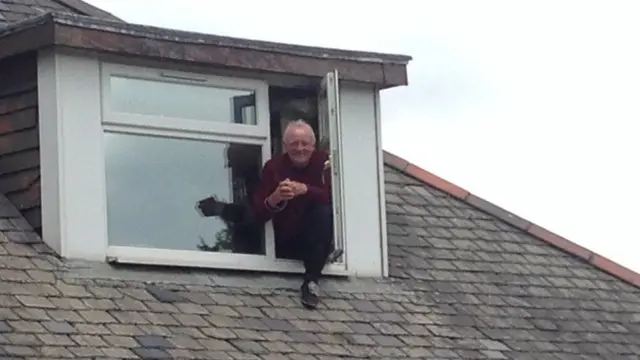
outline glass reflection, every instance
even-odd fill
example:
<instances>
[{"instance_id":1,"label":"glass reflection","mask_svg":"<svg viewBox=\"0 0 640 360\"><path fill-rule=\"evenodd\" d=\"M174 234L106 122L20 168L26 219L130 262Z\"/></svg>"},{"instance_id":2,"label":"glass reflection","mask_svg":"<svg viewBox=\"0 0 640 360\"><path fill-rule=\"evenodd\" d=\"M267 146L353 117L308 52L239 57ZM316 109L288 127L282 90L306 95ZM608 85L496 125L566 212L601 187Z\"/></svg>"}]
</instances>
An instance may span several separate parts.
<instances>
[{"instance_id":1,"label":"glass reflection","mask_svg":"<svg viewBox=\"0 0 640 360\"><path fill-rule=\"evenodd\" d=\"M111 105L115 112L191 119L256 125L255 95L253 91L220 88L205 86L120 77L111 77L110 81Z\"/></svg>"},{"instance_id":2,"label":"glass reflection","mask_svg":"<svg viewBox=\"0 0 640 360\"><path fill-rule=\"evenodd\" d=\"M108 231L109 245L144 247L179 250L194 250L256 254L265 254L264 232L261 228L258 234L243 234L216 217L203 218L194 208L197 201L213 194L221 200L231 202L242 202L258 183L261 166L261 147L257 145L234 144L144 136L115 133L105 133Z\"/></svg>"}]
</instances>

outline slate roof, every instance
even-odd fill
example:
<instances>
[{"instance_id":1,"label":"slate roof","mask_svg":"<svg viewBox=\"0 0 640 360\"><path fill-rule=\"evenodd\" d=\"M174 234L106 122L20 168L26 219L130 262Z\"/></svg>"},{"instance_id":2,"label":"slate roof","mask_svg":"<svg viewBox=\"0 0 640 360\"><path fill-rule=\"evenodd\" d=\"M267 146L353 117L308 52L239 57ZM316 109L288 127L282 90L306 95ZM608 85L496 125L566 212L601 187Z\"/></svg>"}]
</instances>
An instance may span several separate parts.
<instances>
[{"instance_id":1,"label":"slate roof","mask_svg":"<svg viewBox=\"0 0 640 360\"><path fill-rule=\"evenodd\" d=\"M398 162L387 158L386 178L390 278L382 280L362 279L328 279L323 282L323 302L318 311L303 310L298 301L299 279L287 276L141 267L114 268L107 264L62 260L56 257L29 228L12 205L0 197L0 358L151 359L377 359L597 359L608 360L640 358L640 290L581 259L567 253L439 189L441 182L432 186L406 174L413 170L398 170Z\"/></svg>"},{"instance_id":2,"label":"slate roof","mask_svg":"<svg viewBox=\"0 0 640 360\"><path fill-rule=\"evenodd\" d=\"M9 23L21 21L26 19L44 14L49 12L78 14L114 20L120 20L108 12L97 8L81 0L0 0L0 27Z\"/></svg>"}]
</instances>

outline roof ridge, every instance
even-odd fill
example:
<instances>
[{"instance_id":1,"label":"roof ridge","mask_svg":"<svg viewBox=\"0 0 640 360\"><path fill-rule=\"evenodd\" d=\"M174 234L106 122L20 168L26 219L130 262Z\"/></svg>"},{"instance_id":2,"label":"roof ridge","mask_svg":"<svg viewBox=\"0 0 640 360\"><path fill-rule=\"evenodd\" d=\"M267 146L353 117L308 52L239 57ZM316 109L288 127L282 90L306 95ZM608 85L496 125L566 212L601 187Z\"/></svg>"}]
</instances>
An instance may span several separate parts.
<instances>
[{"instance_id":1,"label":"roof ridge","mask_svg":"<svg viewBox=\"0 0 640 360\"><path fill-rule=\"evenodd\" d=\"M393 168L424 183L448 194L513 226L549 244L583 260L595 267L628 283L640 288L640 274L588 249L523 218L516 215L488 201L483 199L460 187L404 159L385 150L384 155L384 163Z\"/></svg>"}]
</instances>

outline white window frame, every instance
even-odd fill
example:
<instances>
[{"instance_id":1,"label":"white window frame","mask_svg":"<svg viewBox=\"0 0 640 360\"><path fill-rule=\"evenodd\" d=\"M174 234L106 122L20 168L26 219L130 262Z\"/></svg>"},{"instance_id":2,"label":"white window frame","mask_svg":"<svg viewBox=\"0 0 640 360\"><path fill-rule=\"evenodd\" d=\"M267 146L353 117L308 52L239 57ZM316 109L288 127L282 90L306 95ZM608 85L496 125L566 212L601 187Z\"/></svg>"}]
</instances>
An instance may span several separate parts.
<instances>
[{"instance_id":1,"label":"white window frame","mask_svg":"<svg viewBox=\"0 0 640 360\"><path fill-rule=\"evenodd\" d=\"M329 151L331 158L331 170L332 194L334 233L334 243L336 249L341 249L343 253L338 262L342 265L346 266L348 256L346 243L346 223L344 215L344 184L342 164L341 160L342 156L342 130L340 98L339 74L337 70L333 70L325 75L321 82L317 98L318 108L318 121L319 137L322 138L328 137L330 142ZM322 106L327 107L322 110Z\"/></svg>"},{"instance_id":2,"label":"white window frame","mask_svg":"<svg viewBox=\"0 0 640 360\"><path fill-rule=\"evenodd\" d=\"M101 138L105 132L157 136L170 138L217 141L261 145L263 162L271 158L271 143L269 127L270 120L268 90L268 83L259 80L223 77L205 74L198 74L110 63L100 63L101 121L102 125ZM208 120L196 120L127 113L117 113L110 110L111 99L110 80L112 76L125 77L189 85L204 86L248 90L254 91L256 100L256 125L219 122ZM176 250L109 245L107 235L106 258L109 262L120 263L204 267L211 268L300 273L305 271L299 261L275 258L275 245L271 220L266 225L265 231L266 255L206 252L195 250ZM349 275L345 262L327 265L323 273L335 275ZM104 217L102 223L107 224L106 191L103 197L102 213ZM99 162L105 163L104 151ZM107 188L103 183L102 188Z\"/></svg>"}]
</instances>

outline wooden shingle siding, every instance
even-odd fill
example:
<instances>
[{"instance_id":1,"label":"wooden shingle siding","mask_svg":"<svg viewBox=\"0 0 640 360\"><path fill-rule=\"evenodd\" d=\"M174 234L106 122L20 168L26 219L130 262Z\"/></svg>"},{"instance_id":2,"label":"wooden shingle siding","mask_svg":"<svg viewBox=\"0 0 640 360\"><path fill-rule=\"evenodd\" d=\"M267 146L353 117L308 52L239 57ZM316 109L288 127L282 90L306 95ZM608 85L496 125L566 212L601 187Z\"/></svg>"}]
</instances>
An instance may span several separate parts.
<instances>
[{"instance_id":1,"label":"wooden shingle siding","mask_svg":"<svg viewBox=\"0 0 640 360\"><path fill-rule=\"evenodd\" d=\"M6 59L0 61L0 192L6 196L21 212L32 226L39 231L41 226L40 193L40 167L38 121L37 64L37 57L35 53L30 53Z\"/></svg>"}]
</instances>

